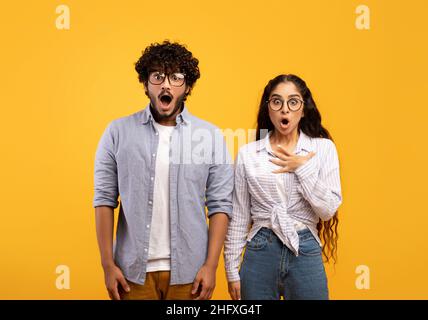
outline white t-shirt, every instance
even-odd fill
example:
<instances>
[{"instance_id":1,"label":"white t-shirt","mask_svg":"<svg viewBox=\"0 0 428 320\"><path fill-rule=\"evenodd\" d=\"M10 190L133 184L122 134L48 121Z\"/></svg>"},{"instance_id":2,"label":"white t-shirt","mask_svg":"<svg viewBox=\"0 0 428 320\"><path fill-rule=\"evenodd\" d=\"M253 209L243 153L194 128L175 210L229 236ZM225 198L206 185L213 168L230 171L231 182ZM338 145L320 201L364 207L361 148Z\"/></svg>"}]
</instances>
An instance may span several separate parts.
<instances>
[{"instance_id":1,"label":"white t-shirt","mask_svg":"<svg viewBox=\"0 0 428 320\"><path fill-rule=\"evenodd\" d=\"M153 121L154 125L158 132L159 136L159 141L156 160L156 165L154 181L154 187L153 210L151 225L149 248L148 260L146 272L150 272L164 270L170 270L170 222L169 199L169 167L170 137L175 127L161 125Z\"/></svg>"}]
</instances>

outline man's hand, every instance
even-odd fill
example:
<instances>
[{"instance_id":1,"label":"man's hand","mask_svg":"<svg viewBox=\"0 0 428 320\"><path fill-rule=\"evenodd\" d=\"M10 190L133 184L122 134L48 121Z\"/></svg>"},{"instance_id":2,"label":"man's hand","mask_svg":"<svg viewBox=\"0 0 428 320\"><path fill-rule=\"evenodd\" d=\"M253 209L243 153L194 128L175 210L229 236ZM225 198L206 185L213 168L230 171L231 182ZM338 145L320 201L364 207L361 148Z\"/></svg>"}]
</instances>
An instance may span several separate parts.
<instances>
[{"instance_id":1,"label":"man's hand","mask_svg":"<svg viewBox=\"0 0 428 320\"><path fill-rule=\"evenodd\" d=\"M305 156L298 156L285 150L285 149L278 144L278 152L272 152L278 159L270 159L268 160L277 165L283 167L279 169L272 172L275 173L280 173L293 172L299 167L305 163L312 158L315 154L314 152L310 152Z\"/></svg>"},{"instance_id":2,"label":"man's hand","mask_svg":"<svg viewBox=\"0 0 428 320\"><path fill-rule=\"evenodd\" d=\"M130 292L130 288L120 268L115 265L111 265L104 268L105 279L105 283L110 299L115 300L120 300L119 289L119 284L126 292Z\"/></svg>"},{"instance_id":3,"label":"man's hand","mask_svg":"<svg viewBox=\"0 0 428 320\"><path fill-rule=\"evenodd\" d=\"M228 282L228 290L232 300L241 300L241 299L240 280L236 281Z\"/></svg>"},{"instance_id":4,"label":"man's hand","mask_svg":"<svg viewBox=\"0 0 428 320\"><path fill-rule=\"evenodd\" d=\"M197 274L193 283L192 294L196 294L199 290L200 291L199 295L193 300L207 300L211 299L215 287L216 277L216 267L211 266L204 264L200 269Z\"/></svg>"}]
</instances>

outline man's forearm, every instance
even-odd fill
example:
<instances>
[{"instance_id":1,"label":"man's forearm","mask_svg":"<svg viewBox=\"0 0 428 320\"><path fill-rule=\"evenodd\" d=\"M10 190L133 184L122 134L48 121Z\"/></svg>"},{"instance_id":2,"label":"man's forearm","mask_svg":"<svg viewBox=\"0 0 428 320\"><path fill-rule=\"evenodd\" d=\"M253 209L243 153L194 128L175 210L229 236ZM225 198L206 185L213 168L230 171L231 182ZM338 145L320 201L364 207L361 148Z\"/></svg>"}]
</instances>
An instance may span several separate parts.
<instances>
[{"instance_id":1,"label":"man's forearm","mask_svg":"<svg viewBox=\"0 0 428 320\"><path fill-rule=\"evenodd\" d=\"M111 207L105 206L95 207L96 228L97 238L100 253L102 266L105 268L106 267L114 265L113 252L113 239L114 217L114 209Z\"/></svg>"},{"instance_id":2,"label":"man's forearm","mask_svg":"<svg viewBox=\"0 0 428 320\"><path fill-rule=\"evenodd\" d=\"M205 264L213 267L217 268L218 264L219 257L221 252L226 235L229 220L228 216L224 213L215 213L209 220L209 232L208 249L208 253L207 258Z\"/></svg>"}]
</instances>

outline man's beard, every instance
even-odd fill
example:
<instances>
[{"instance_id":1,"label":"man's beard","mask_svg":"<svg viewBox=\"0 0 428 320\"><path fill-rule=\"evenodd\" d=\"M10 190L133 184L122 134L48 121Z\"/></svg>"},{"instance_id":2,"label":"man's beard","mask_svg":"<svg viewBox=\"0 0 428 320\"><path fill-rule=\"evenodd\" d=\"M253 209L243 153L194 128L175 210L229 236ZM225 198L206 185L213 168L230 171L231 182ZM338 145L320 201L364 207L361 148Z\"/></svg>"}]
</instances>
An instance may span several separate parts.
<instances>
[{"instance_id":1,"label":"man's beard","mask_svg":"<svg viewBox=\"0 0 428 320\"><path fill-rule=\"evenodd\" d=\"M182 109L184 106L184 102L186 95L184 92L181 96L177 97L175 104L175 105L172 111L166 114L160 114L156 107L157 97L155 97L151 94L149 94L150 102L150 110L156 122L158 122L166 120L171 120L175 119L175 118L178 113L177 111Z\"/></svg>"}]
</instances>

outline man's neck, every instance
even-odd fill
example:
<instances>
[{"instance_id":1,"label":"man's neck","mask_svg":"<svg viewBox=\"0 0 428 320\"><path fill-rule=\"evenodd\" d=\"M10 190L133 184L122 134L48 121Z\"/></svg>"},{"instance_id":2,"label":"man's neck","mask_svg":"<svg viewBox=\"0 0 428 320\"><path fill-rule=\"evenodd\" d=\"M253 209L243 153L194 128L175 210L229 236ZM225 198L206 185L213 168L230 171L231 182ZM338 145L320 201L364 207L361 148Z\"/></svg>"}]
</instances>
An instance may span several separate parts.
<instances>
[{"instance_id":1,"label":"man's neck","mask_svg":"<svg viewBox=\"0 0 428 320\"><path fill-rule=\"evenodd\" d=\"M152 104L150 104L150 107L151 113L155 121L159 124L165 126L175 126L176 124L176 117L182 112L184 108L184 104L173 114L167 117L161 117L155 110L152 106Z\"/></svg>"}]
</instances>

